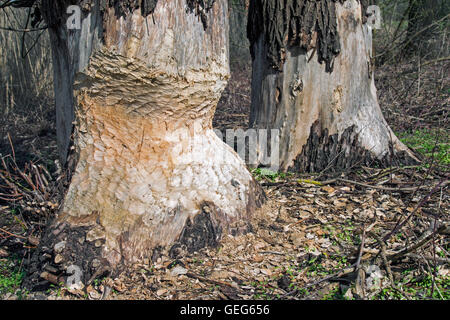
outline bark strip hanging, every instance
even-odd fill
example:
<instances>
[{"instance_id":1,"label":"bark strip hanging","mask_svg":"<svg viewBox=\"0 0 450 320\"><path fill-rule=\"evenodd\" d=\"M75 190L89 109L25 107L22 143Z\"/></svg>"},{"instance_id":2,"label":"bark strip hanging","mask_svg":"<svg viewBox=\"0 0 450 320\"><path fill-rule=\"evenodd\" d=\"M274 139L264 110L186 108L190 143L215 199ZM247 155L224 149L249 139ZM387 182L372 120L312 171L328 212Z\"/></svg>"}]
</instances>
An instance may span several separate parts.
<instances>
[{"instance_id":1,"label":"bark strip hanging","mask_svg":"<svg viewBox=\"0 0 450 320\"><path fill-rule=\"evenodd\" d=\"M337 31L336 6L335 1L345 2L342 0L251 0L249 10L249 20L247 30L247 35L249 39L251 52L253 59L255 54L254 49L254 45L261 35L263 35L267 48L267 56L270 66L277 70L281 71L286 57L286 49L289 47L298 46L307 50L316 49L320 63L326 62L326 72L332 72L334 58L340 51L339 35Z\"/></svg>"}]
</instances>

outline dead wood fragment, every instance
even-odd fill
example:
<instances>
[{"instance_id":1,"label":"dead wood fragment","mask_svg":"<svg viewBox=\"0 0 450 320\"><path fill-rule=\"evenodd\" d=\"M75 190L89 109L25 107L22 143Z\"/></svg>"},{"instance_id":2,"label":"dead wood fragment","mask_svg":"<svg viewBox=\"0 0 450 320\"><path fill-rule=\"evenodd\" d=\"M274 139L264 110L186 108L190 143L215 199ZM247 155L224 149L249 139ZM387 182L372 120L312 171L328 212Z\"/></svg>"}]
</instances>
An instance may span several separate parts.
<instances>
[{"instance_id":1,"label":"dead wood fragment","mask_svg":"<svg viewBox=\"0 0 450 320\"><path fill-rule=\"evenodd\" d=\"M430 228L413 244L409 247L407 247L399 252L386 257L390 260L395 261L396 261L400 259L404 256L414 251L415 251L424 246L431 241L433 237L437 234L445 232L449 228L449 224L448 223L444 223L434 230Z\"/></svg>"},{"instance_id":2,"label":"dead wood fragment","mask_svg":"<svg viewBox=\"0 0 450 320\"><path fill-rule=\"evenodd\" d=\"M3 258L8 257L9 255L9 253L5 250L0 248L0 257Z\"/></svg>"},{"instance_id":3,"label":"dead wood fragment","mask_svg":"<svg viewBox=\"0 0 450 320\"><path fill-rule=\"evenodd\" d=\"M429 189L430 187L429 185L425 185L414 187L396 188L380 186L381 185L372 185L355 181L346 179L339 178L336 180L343 182L352 184L369 188L388 191L399 192L417 192L417 190L422 189ZM448 180L444 182L443 186L446 186L450 181L449 182Z\"/></svg>"},{"instance_id":4,"label":"dead wood fragment","mask_svg":"<svg viewBox=\"0 0 450 320\"><path fill-rule=\"evenodd\" d=\"M423 260L423 259L434 262L445 264L450 264L450 259L448 258L438 257L434 257L426 255L420 255L412 253L407 253L409 254L405 254L405 256L416 260Z\"/></svg>"},{"instance_id":5,"label":"dead wood fragment","mask_svg":"<svg viewBox=\"0 0 450 320\"><path fill-rule=\"evenodd\" d=\"M60 283L64 281L63 278L57 276L48 272L42 272L40 276L43 279L55 285L59 285Z\"/></svg>"},{"instance_id":6,"label":"dead wood fragment","mask_svg":"<svg viewBox=\"0 0 450 320\"><path fill-rule=\"evenodd\" d=\"M234 286L233 285L226 282L210 279L207 278L196 274L191 272L187 272L186 275L186 276L199 280L199 281L211 283L215 285L224 286L232 288L237 291L241 292L243 291L239 289Z\"/></svg>"},{"instance_id":7,"label":"dead wood fragment","mask_svg":"<svg viewBox=\"0 0 450 320\"><path fill-rule=\"evenodd\" d=\"M29 243L33 245L34 246L38 246L40 241L40 239L36 237L32 236L29 236L27 239Z\"/></svg>"},{"instance_id":8,"label":"dead wood fragment","mask_svg":"<svg viewBox=\"0 0 450 320\"><path fill-rule=\"evenodd\" d=\"M395 287L395 284L392 272L390 266L390 262L387 257L386 246L386 245L382 238L380 237L376 234L372 232L371 234L378 242L380 246L380 251L383 261L384 264L392 287Z\"/></svg>"}]
</instances>

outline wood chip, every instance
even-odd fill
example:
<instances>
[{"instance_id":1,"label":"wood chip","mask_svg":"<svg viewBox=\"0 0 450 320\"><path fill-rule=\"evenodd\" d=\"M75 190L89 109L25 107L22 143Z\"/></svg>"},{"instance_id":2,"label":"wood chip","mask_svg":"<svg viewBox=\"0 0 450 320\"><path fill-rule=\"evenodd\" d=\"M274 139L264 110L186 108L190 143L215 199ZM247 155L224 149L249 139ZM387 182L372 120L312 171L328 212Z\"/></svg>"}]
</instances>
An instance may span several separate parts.
<instances>
[{"instance_id":1,"label":"wood chip","mask_svg":"<svg viewBox=\"0 0 450 320\"><path fill-rule=\"evenodd\" d=\"M163 288L163 289L156 290L158 291L156 292L157 296L161 296L167 293L168 291L168 290Z\"/></svg>"},{"instance_id":2,"label":"wood chip","mask_svg":"<svg viewBox=\"0 0 450 320\"><path fill-rule=\"evenodd\" d=\"M5 250L0 248L0 257L4 258L9 256L9 253Z\"/></svg>"}]
</instances>

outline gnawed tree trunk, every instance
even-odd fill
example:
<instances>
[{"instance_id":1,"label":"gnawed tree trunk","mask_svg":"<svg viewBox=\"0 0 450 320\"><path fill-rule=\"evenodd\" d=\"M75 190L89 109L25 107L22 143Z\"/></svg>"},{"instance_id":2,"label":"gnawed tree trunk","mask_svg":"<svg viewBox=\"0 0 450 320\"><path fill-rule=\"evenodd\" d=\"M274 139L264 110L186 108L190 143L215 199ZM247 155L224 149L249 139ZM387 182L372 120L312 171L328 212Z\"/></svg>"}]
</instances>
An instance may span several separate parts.
<instances>
[{"instance_id":1,"label":"gnawed tree trunk","mask_svg":"<svg viewBox=\"0 0 450 320\"><path fill-rule=\"evenodd\" d=\"M127 264L156 257L164 251L173 257L217 244L223 234L239 234L248 230L250 214L264 201L264 194L236 153L216 136L211 126L216 105L229 77L227 1L159 0L155 1L82 1L84 10L81 30L67 31L63 17L68 3L54 7L53 1L43 2L42 11L50 22L55 63L56 96L69 106L73 95L75 102L74 146L70 156L76 167L60 213L41 242L35 274L29 281L33 287L44 281L78 270L84 284L105 272L119 272Z\"/></svg>"},{"instance_id":2,"label":"gnawed tree trunk","mask_svg":"<svg viewBox=\"0 0 450 320\"><path fill-rule=\"evenodd\" d=\"M280 129L280 170L320 171L327 169L337 171L349 168L357 164L379 164L408 163L416 160L409 150L397 139L383 117L378 103L374 81L371 28L366 24L365 7L359 1L309 0L253 0L250 5L248 32L253 60L251 127L261 129ZM266 145L260 145L259 149L263 156Z\"/></svg>"}]
</instances>

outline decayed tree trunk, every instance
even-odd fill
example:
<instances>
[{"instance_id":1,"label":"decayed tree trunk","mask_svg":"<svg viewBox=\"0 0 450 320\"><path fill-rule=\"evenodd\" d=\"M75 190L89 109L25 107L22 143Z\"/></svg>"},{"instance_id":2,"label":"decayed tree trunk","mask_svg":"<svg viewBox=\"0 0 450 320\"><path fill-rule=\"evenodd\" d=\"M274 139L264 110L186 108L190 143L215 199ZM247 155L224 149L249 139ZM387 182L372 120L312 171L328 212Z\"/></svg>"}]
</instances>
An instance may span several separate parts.
<instances>
[{"instance_id":1,"label":"decayed tree trunk","mask_svg":"<svg viewBox=\"0 0 450 320\"><path fill-rule=\"evenodd\" d=\"M409 150L397 139L383 117L377 100L371 51L372 47L371 27L366 24L365 5L356 0L339 1L331 0L260 0L253 0L250 5L248 32L253 60L251 123L252 128L280 129L280 166L281 170L320 171L327 169L338 171L359 164L381 164L408 163L416 160ZM261 155L266 146L260 145Z\"/></svg>"},{"instance_id":2,"label":"decayed tree trunk","mask_svg":"<svg viewBox=\"0 0 450 320\"><path fill-rule=\"evenodd\" d=\"M65 103L68 110L73 96L75 103L74 145L70 156L76 167L60 213L41 242L36 271L41 277L31 277L30 283L34 286L76 270L81 272L80 282L85 283L107 270L118 273L124 265L155 257L165 250L173 257L217 243L223 234L247 232L250 214L263 202L264 195L237 154L217 137L211 127L216 105L229 77L228 48L228 14L227 1L159 0L155 1L81 1L84 10L81 30L67 30L63 18L69 1L62 1L55 7L53 1L44 2L41 10L51 26L54 59L57 103Z\"/></svg>"}]
</instances>

